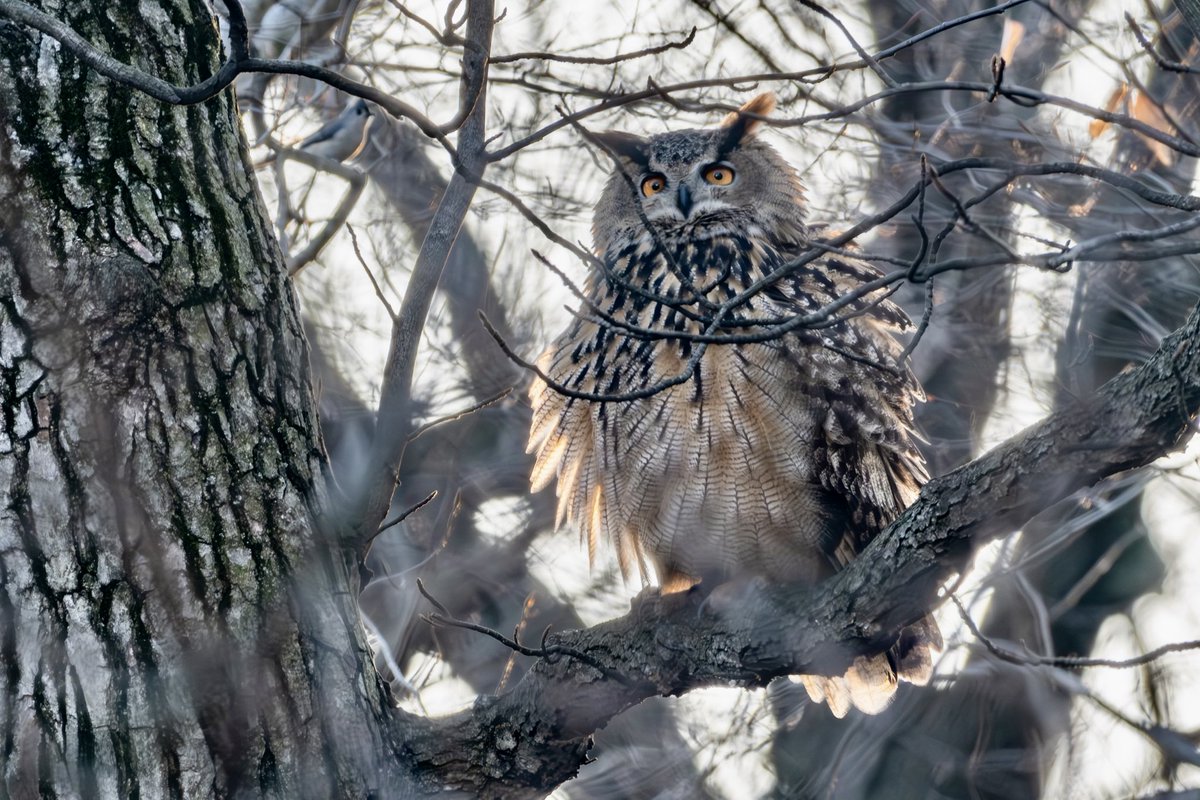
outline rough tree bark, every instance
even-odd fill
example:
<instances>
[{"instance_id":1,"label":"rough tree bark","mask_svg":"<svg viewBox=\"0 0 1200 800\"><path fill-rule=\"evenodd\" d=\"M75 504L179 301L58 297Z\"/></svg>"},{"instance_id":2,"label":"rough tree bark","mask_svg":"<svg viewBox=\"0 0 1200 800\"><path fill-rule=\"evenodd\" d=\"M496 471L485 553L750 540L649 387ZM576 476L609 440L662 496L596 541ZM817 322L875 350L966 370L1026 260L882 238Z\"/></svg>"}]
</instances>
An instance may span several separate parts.
<instances>
[{"instance_id":1,"label":"rough tree bark","mask_svg":"<svg viewBox=\"0 0 1200 800\"><path fill-rule=\"evenodd\" d=\"M388 712L356 619L350 555L315 526L328 503L305 350L293 298L249 169L230 92L199 106L172 107L102 79L51 40L18 24L0 21L0 205L6 213L0 227L0 661L3 786L15 796L209 796L360 797L406 781L380 719ZM215 28L206 3L166 0L129 5L66 3L55 13L114 57L180 84L211 75L220 58Z\"/></svg>"}]
</instances>

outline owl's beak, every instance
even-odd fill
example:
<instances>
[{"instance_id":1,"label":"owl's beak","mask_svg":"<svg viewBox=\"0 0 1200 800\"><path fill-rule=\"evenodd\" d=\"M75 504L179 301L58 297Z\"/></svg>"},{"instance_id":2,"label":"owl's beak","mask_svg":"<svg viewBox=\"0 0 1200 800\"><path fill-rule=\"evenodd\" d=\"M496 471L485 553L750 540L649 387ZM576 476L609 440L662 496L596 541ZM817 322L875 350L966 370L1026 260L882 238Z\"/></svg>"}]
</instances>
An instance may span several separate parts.
<instances>
[{"instance_id":1,"label":"owl's beak","mask_svg":"<svg viewBox=\"0 0 1200 800\"><path fill-rule=\"evenodd\" d=\"M678 188L677 200L677 204L686 219L689 215L693 204L690 190L686 184L680 184Z\"/></svg>"}]
</instances>

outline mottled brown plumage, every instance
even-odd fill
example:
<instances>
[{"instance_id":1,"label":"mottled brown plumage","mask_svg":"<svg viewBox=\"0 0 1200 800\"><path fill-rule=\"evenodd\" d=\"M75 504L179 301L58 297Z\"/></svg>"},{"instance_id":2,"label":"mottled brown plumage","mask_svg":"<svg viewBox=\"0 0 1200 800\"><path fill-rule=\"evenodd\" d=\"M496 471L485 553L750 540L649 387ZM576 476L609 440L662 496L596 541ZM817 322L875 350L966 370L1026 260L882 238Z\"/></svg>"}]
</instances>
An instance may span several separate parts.
<instances>
[{"instance_id":1,"label":"mottled brown plumage","mask_svg":"<svg viewBox=\"0 0 1200 800\"><path fill-rule=\"evenodd\" d=\"M604 268L590 276L577 318L538 362L557 388L538 380L531 391L534 412L529 449L538 453L531 484L536 491L557 478L558 520L578 527L593 556L600 540L612 540L625 573L653 571L666 591L747 576L813 584L843 566L914 499L927 475L912 433L912 405L923 397L892 334L909 320L880 290L848 303L825 323L785 327L798 316L816 312L879 275L869 264L837 255L811 257L800 178L773 149L753 136L761 118L775 105L771 95L760 95L715 129L673 132L644 139L614 132L597 138L619 161L594 214L595 247ZM806 677L808 692L841 716L851 704L876 712L892 697L897 676L923 683L930 677L930 648L941 645L936 626L928 619L909 629L891 653L859 659L843 678Z\"/></svg>"}]
</instances>

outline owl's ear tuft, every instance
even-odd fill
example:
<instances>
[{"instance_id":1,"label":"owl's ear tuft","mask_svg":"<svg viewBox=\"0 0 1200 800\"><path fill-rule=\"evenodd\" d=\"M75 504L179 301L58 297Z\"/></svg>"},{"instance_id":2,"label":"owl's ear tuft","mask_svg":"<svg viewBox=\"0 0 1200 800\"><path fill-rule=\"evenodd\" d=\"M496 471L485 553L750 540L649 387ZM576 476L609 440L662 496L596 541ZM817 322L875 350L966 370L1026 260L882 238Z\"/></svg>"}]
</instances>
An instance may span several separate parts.
<instances>
[{"instance_id":1,"label":"owl's ear tuft","mask_svg":"<svg viewBox=\"0 0 1200 800\"><path fill-rule=\"evenodd\" d=\"M721 150L727 151L737 147L740 143L753 137L762 126L764 118L770 115L776 107L776 95L772 92L765 92L756 96L743 105L738 110L727 115L720 125L726 132Z\"/></svg>"},{"instance_id":2,"label":"owl's ear tuft","mask_svg":"<svg viewBox=\"0 0 1200 800\"><path fill-rule=\"evenodd\" d=\"M609 154L626 158L645 170L649 168L649 152L647 140L637 135L618 131L603 131L605 132L589 133L588 138L601 145Z\"/></svg>"}]
</instances>

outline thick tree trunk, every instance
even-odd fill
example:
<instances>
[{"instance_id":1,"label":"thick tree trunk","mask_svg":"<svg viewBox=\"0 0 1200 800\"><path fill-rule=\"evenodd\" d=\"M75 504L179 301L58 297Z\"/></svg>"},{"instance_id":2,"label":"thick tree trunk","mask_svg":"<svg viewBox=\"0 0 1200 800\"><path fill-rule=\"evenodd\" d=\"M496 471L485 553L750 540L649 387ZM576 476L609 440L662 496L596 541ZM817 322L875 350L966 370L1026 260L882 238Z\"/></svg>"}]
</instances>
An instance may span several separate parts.
<instances>
[{"instance_id":1,"label":"thick tree trunk","mask_svg":"<svg viewBox=\"0 0 1200 800\"><path fill-rule=\"evenodd\" d=\"M50 39L19 25L0 21L0 404L0 734L3 748L1 794L15 797L396 796L402 787L386 732L387 703L368 660L355 613L353 555L315 525L326 507L324 465L296 306L245 158L230 92L192 108L168 106L99 77ZM139 4L65 3L54 13L111 56L177 84L195 83L213 73L219 57L215 26L203 2L148 0Z\"/></svg>"}]
</instances>

